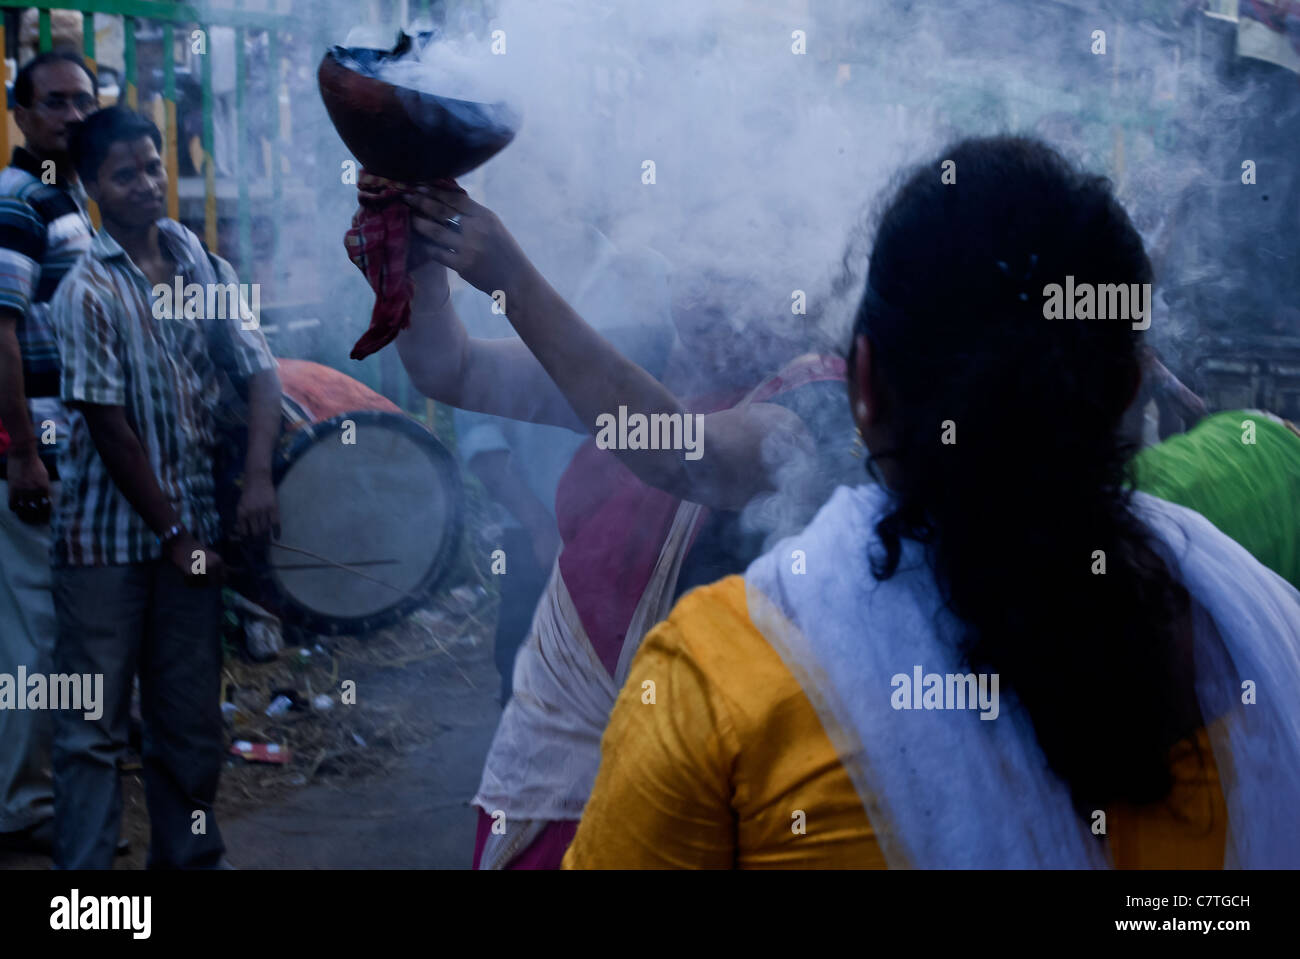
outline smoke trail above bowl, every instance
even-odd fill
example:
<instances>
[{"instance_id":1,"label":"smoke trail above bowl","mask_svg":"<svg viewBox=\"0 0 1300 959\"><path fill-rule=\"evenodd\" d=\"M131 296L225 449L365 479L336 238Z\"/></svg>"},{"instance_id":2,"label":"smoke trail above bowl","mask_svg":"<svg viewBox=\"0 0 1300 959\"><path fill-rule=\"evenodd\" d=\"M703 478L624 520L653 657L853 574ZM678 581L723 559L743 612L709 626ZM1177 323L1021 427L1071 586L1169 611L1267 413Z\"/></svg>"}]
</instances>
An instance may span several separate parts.
<instances>
[{"instance_id":1,"label":"smoke trail above bowl","mask_svg":"<svg viewBox=\"0 0 1300 959\"><path fill-rule=\"evenodd\" d=\"M520 123L519 115L503 101L482 102L445 95L447 91L459 92L474 86L471 75L448 58L444 69L420 59L433 35L427 32L414 37L404 32L391 52L361 47L334 46L325 54L318 71L319 89L331 121L348 148L369 172L392 179L415 183L460 176L482 165L512 141Z\"/></svg>"}]
</instances>

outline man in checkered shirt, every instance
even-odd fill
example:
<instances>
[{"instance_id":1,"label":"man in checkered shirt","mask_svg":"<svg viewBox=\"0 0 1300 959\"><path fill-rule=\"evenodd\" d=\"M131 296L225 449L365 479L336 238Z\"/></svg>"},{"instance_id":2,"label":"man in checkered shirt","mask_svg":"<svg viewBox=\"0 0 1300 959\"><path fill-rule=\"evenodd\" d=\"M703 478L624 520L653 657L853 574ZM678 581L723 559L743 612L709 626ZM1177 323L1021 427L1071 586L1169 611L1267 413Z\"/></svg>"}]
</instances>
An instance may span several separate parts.
<instances>
[{"instance_id":1,"label":"man in checkered shirt","mask_svg":"<svg viewBox=\"0 0 1300 959\"><path fill-rule=\"evenodd\" d=\"M143 117L116 106L96 113L74 130L69 150L89 194L102 211L103 227L61 285L51 306L62 365L62 397L71 409L69 440L59 459L64 488L55 513L54 596L58 624L56 672L103 674L103 715L93 721L66 710L56 716L54 742L56 868L110 867L120 827L122 796L115 763L126 744L132 677L140 672L144 776L150 826L150 867L209 868L226 864L213 809L225 744L219 705L222 560L210 546L219 536L213 469L220 370L249 384L248 442L236 533L261 538L279 524L270 461L280 422L280 388L275 362L247 305L209 317L158 294L177 285L210 291L235 279L228 263L209 256L194 233L164 216L166 185L158 127Z\"/></svg>"}]
</instances>

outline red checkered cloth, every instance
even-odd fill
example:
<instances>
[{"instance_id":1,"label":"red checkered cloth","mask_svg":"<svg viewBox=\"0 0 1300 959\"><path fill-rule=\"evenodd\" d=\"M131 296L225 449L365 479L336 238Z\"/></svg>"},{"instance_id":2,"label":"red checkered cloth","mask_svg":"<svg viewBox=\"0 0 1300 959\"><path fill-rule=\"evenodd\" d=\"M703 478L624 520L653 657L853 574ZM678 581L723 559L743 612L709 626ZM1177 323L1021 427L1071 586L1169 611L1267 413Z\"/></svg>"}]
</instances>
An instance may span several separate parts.
<instances>
[{"instance_id":1,"label":"red checkered cloth","mask_svg":"<svg viewBox=\"0 0 1300 959\"><path fill-rule=\"evenodd\" d=\"M410 209L399 197L412 189L408 185L376 176L362 171L358 181L359 207L344 238L349 257L363 272L376 297L369 327L351 350L351 358L361 360L386 346L409 324L414 285L407 272L407 256L410 233ZM452 179L433 180L433 186L464 192Z\"/></svg>"}]
</instances>

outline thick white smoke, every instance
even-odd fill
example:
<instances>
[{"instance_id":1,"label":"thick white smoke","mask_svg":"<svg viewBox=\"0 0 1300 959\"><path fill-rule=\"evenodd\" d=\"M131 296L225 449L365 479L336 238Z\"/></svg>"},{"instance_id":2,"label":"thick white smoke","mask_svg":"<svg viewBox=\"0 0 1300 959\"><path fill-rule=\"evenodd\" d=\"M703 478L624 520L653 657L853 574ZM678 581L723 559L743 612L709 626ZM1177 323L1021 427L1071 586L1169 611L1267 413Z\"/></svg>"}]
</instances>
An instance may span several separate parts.
<instances>
[{"instance_id":1,"label":"thick white smoke","mask_svg":"<svg viewBox=\"0 0 1300 959\"><path fill-rule=\"evenodd\" d=\"M1275 147L1252 137L1243 118L1263 116L1257 84L1242 77L1225 33L1195 9L1113 3L1087 5L1009 0L661 0L655 3L611 3L600 0L499 0L486 23L448 16L448 35L400 70L403 80L446 95L508 101L524 118L515 143L461 183L500 216L545 270L573 273L584 264L556 262L555 234L578 224L596 225L622 248L649 246L668 259L676 295L724 296L717 315L733 335L720 340L712 367L744 366L764 325L805 343L843 347L869 253L869 221L863 219L902 168L929 157L957 136L1017 132L1040 135L1075 161L1111 177L1149 244L1159 275L1176 293L1158 307L1150 336L1168 355L1188 346L1205 314L1244 296L1260 299L1259 280L1224 267L1248 212L1235 185L1241 159L1250 157L1288 177ZM347 340L363 329L371 295L353 270L338 301L357 303L348 327L330 333ZM1245 262L1254 243L1295 259L1294 228L1282 237L1276 217L1247 232ZM321 231L342 234L352 207L346 190L335 190L321 208ZM326 175L348 154L324 122L315 130ZM323 15L340 43L354 27L351 5L339 4ZM1296 99L1269 105L1281 125L1295 126ZM1273 205L1295 210L1295 191L1282 182L1273 190ZM850 239L850 281L833 295ZM807 315L792 312L795 290L806 295Z\"/></svg>"}]
</instances>

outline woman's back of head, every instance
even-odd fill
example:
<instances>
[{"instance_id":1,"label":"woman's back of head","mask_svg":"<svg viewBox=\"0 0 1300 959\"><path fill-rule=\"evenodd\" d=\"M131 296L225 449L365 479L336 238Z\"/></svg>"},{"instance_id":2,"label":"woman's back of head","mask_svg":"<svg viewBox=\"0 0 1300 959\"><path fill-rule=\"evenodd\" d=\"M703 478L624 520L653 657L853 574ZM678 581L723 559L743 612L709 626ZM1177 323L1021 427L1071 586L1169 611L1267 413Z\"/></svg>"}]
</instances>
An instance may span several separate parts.
<instances>
[{"instance_id":1,"label":"woman's back of head","mask_svg":"<svg viewBox=\"0 0 1300 959\"><path fill-rule=\"evenodd\" d=\"M1140 333L1129 319L1046 319L1047 286L1147 285L1152 273L1139 236L1103 178L1081 174L1041 141L1000 137L964 140L906 176L880 216L856 330L870 341L872 386L882 405L890 443L871 449L873 461L889 461L896 506L877 526L885 549L875 562L877 576L890 577L898 563L901 537L923 541L948 605L967 627L964 650L973 667L997 672L1027 710L1050 765L1069 784L1078 806L1091 809L1115 800L1152 801L1168 793L1167 749L1198 723L1190 677L1179 652L1188 599L1148 544L1148 533L1130 509L1124 470L1133 451L1120 438L1119 423L1139 380Z\"/></svg>"}]
</instances>

